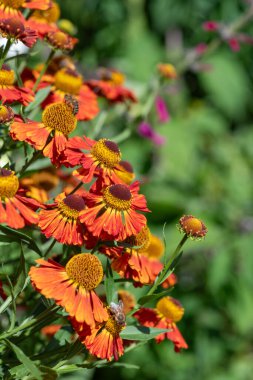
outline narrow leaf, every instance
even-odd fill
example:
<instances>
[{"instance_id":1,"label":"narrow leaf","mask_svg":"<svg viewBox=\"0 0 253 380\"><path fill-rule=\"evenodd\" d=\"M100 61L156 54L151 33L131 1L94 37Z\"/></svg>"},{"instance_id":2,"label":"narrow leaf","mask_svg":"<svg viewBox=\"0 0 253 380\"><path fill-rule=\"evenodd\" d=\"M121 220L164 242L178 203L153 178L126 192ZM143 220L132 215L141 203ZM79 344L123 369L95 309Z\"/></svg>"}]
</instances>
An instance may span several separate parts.
<instances>
[{"instance_id":1,"label":"narrow leaf","mask_svg":"<svg viewBox=\"0 0 253 380\"><path fill-rule=\"evenodd\" d=\"M166 333L171 330L165 329L151 328L143 326L127 326L120 334L120 335L122 339L131 340L136 340L140 341L153 339L154 338L158 335L162 333Z\"/></svg>"},{"instance_id":2,"label":"narrow leaf","mask_svg":"<svg viewBox=\"0 0 253 380\"><path fill-rule=\"evenodd\" d=\"M24 243L32 250L42 256L42 254L39 248L33 239L29 236L23 233L11 228L6 226L0 225L0 231L2 231L10 240L11 238L10 242L14 242L13 241L18 242L22 241ZM3 235L0 235L0 239L1 237Z\"/></svg>"},{"instance_id":3,"label":"narrow leaf","mask_svg":"<svg viewBox=\"0 0 253 380\"><path fill-rule=\"evenodd\" d=\"M6 341L9 346L13 351L15 354L17 358L29 371L36 379L37 380L41 380L43 379L41 371L38 368L31 359L27 356L25 354L20 348L8 340L6 340Z\"/></svg>"},{"instance_id":4,"label":"narrow leaf","mask_svg":"<svg viewBox=\"0 0 253 380\"><path fill-rule=\"evenodd\" d=\"M115 292L116 294L115 288L113 274L110 264L109 260L107 258L106 273L105 280L105 284L106 298L108 305L113 301L115 301Z\"/></svg>"},{"instance_id":5,"label":"narrow leaf","mask_svg":"<svg viewBox=\"0 0 253 380\"><path fill-rule=\"evenodd\" d=\"M35 108L39 106L47 97L49 93L51 90L51 86L48 86L38 91L35 96L35 100L26 107L26 112L30 112Z\"/></svg>"},{"instance_id":6,"label":"narrow leaf","mask_svg":"<svg viewBox=\"0 0 253 380\"><path fill-rule=\"evenodd\" d=\"M147 303L163 297L168 295L171 291L174 288L171 288L156 294L154 294L143 296L138 300L138 304L142 306Z\"/></svg>"}]
</instances>

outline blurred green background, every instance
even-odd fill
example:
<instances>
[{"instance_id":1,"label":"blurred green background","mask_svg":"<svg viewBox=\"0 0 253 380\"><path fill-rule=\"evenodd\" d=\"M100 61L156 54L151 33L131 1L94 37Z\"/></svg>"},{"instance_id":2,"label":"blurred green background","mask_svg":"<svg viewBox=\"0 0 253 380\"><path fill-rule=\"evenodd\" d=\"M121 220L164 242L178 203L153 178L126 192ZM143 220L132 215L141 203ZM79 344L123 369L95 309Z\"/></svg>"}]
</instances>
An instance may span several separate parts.
<instances>
[{"instance_id":1,"label":"blurred green background","mask_svg":"<svg viewBox=\"0 0 253 380\"><path fill-rule=\"evenodd\" d=\"M166 145L160 148L154 146L150 141L144 140L134 132L131 138L120 145L125 159L132 163L139 176L147 178L142 190L146 195L152 213L149 218L152 232L161 235L164 222L168 222L166 230L168 249L173 250L180 238L175 226L181 214L193 214L205 222L209 230L206 240L202 242L188 242L177 270L179 282L172 294L181 301L185 309L185 315L179 326L189 346L188 350L178 354L174 353L172 344L168 341L158 345L153 342L132 351L120 360L138 365L140 369L111 368L72 374L61 378L71 380L108 378L113 379L204 380L249 380L253 378L253 275L253 253L252 172L253 166L252 93L252 47L245 44L238 53L231 52L225 43L205 59L212 69L205 72L186 71L182 77L165 91L164 97L171 115L171 121L159 125L153 109L150 117L154 128L167 139ZM80 40L75 55L87 69L103 65L116 67L127 75L129 85L141 97L141 105L146 102L147 84L153 76L157 62L179 62L185 51L201 42L208 42L214 37L202 30L201 25L205 20L213 19L228 22L236 20L246 9L246 4L238 0L190 0L123 0L61 0L62 17L70 19L77 27ZM123 126L115 121L112 127L120 131ZM249 34L253 30L250 24L245 30ZM102 135L110 133L103 129ZM133 127L137 128L138 120Z\"/></svg>"}]
</instances>

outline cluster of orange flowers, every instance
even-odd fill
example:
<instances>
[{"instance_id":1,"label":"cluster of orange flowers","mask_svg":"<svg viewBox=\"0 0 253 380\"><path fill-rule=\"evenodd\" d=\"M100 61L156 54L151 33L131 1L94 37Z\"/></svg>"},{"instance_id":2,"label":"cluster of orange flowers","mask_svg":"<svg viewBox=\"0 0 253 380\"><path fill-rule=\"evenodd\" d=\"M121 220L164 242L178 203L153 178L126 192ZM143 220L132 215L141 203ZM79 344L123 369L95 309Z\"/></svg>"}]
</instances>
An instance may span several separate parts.
<instances>
[{"instance_id":1,"label":"cluster of orange flowers","mask_svg":"<svg viewBox=\"0 0 253 380\"><path fill-rule=\"evenodd\" d=\"M42 64L33 69L26 68L21 74L22 85L16 83L14 70L3 62L0 72L0 94L2 101L0 108L0 121L9 127L9 134L14 141L21 141L31 146L38 153L50 159L53 167L27 177L21 177L8 167L0 168L0 223L6 223L10 228L19 229L29 225L36 225L45 236L65 245L84 247L86 252L71 256L65 267L52 259L39 259L29 272L32 284L36 290L46 297L52 299L68 313L71 324L85 346L91 354L103 359L116 360L124 353L124 342L120 335L126 324L125 314L132 310L136 303L132 294L124 290L118 290L118 302L107 305L101 292L101 285L104 279L104 270L98 254L106 255L112 268L120 278L128 280L135 286L152 285L164 266L161 261L164 251L163 242L149 231L145 214L149 212L144 195L140 194L140 183L136 180L132 165L123 159L118 144L108 139L93 140L84 135L71 137L77 126L79 120L86 121L95 118L99 112L98 97L105 97L110 105L115 102L136 102L136 96L123 86L124 76L115 70L99 69L93 79L84 80L72 59L62 54L73 49L78 40L59 29L57 24L60 14L59 6L52 0L0 0L0 33L10 41L19 40L31 48L38 39L45 41L56 55L46 65ZM178 301L169 296L159 300L155 308L141 308L133 314L133 321L149 327L165 328L169 331L156 337L157 343L166 338L172 341L176 351L188 347L176 325L185 312ZM8 104L17 103L26 106L33 102L37 93L50 85L50 92L41 104L42 112L41 122L29 119L29 114L16 115ZM201 237L206 234L206 228L202 222L190 215L180 219L180 227L188 236ZM176 276L172 274L161 284L165 289L176 284ZM63 186L62 191L52 200L48 192L59 185L59 180ZM65 173L64 168L73 168L72 176ZM21 11L26 8L30 10L26 19Z\"/></svg>"}]
</instances>

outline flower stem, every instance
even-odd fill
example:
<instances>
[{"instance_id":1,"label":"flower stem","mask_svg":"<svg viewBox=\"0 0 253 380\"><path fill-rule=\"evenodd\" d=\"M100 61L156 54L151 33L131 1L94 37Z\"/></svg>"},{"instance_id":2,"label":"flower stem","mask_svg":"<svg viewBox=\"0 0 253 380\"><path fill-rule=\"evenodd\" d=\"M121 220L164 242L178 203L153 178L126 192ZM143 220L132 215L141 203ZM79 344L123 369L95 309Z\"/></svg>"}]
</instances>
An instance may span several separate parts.
<instances>
[{"instance_id":1,"label":"flower stem","mask_svg":"<svg viewBox=\"0 0 253 380\"><path fill-rule=\"evenodd\" d=\"M83 184L83 182L81 182L67 195L70 195L76 192Z\"/></svg>"},{"instance_id":2,"label":"flower stem","mask_svg":"<svg viewBox=\"0 0 253 380\"><path fill-rule=\"evenodd\" d=\"M51 50L51 51L40 73L40 74L35 83L32 90L33 90L35 93L37 89L42 78L42 77L45 73L55 53L55 50Z\"/></svg>"},{"instance_id":3,"label":"flower stem","mask_svg":"<svg viewBox=\"0 0 253 380\"><path fill-rule=\"evenodd\" d=\"M3 51L2 56L0 60L0 69L1 69L3 64L4 64L5 59L12 44L11 40L9 38L6 43L5 47Z\"/></svg>"},{"instance_id":4,"label":"flower stem","mask_svg":"<svg viewBox=\"0 0 253 380\"><path fill-rule=\"evenodd\" d=\"M55 244L56 244L57 240L55 239L54 238L52 242L46 251L44 255L44 258L46 258L51 251Z\"/></svg>"}]
</instances>

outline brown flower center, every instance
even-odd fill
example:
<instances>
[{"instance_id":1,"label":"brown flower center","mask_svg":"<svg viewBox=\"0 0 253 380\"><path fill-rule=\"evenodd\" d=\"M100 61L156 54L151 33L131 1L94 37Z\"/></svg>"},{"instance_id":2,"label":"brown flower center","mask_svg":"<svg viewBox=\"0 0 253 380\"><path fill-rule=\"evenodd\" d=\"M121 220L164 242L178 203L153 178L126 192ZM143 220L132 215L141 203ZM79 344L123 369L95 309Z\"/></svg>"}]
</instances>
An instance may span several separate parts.
<instances>
[{"instance_id":1,"label":"brown flower center","mask_svg":"<svg viewBox=\"0 0 253 380\"><path fill-rule=\"evenodd\" d=\"M9 68L10 67L5 64L4 63L0 71L0 86L9 86L13 85L15 80L15 76L14 71Z\"/></svg>"},{"instance_id":2,"label":"brown flower center","mask_svg":"<svg viewBox=\"0 0 253 380\"><path fill-rule=\"evenodd\" d=\"M14 197L18 190L19 186L19 181L15 173L9 170L4 169L0 169L0 199L1 197L6 198L4 197L10 198Z\"/></svg>"},{"instance_id":3,"label":"brown flower center","mask_svg":"<svg viewBox=\"0 0 253 380\"><path fill-rule=\"evenodd\" d=\"M88 253L84 254L79 254L72 257L68 262L66 266L66 271L70 279L71 279L80 286L84 288L89 291L95 289L99 285L102 280L103 276L103 268L101 263L99 259L95 256L91 254Z\"/></svg>"},{"instance_id":4,"label":"brown flower center","mask_svg":"<svg viewBox=\"0 0 253 380\"><path fill-rule=\"evenodd\" d=\"M59 131L63 133L63 134L67 136L69 134L76 128L77 120L73 114L71 109L67 104L60 102L58 103L54 103L46 107L42 115L42 121L46 127L50 128L50 129Z\"/></svg>"},{"instance_id":5,"label":"brown flower center","mask_svg":"<svg viewBox=\"0 0 253 380\"><path fill-rule=\"evenodd\" d=\"M181 320L184 314L184 309L180 303L175 299L171 297L163 297L163 298L159 300L156 306L156 308L161 315L169 319L173 322L177 322Z\"/></svg>"},{"instance_id":6,"label":"brown flower center","mask_svg":"<svg viewBox=\"0 0 253 380\"><path fill-rule=\"evenodd\" d=\"M120 161L121 157L121 153L117 144L110 140L105 139L101 139L91 148L91 153L101 165L106 167L107 168L114 168Z\"/></svg>"},{"instance_id":7,"label":"brown flower center","mask_svg":"<svg viewBox=\"0 0 253 380\"><path fill-rule=\"evenodd\" d=\"M76 220L78 219L80 211L82 211L85 207L85 203L83 199L83 198L78 195L74 194L70 195L69 195L58 204L58 206L63 215L68 218Z\"/></svg>"},{"instance_id":8,"label":"brown flower center","mask_svg":"<svg viewBox=\"0 0 253 380\"><path fill-rule=\"evenodd\" d=\"M9 7L14 9L18 9L19 8L23 5L24 1L25 0L1 0L0 4L4 4L6 6L4 7Z\"/></svg>"},{"instance_id":9,"label":"brown flower center","mask_svg":"<svg viewBox=\"0 0 253 380\"><path fill-rule=\"evenodd\" d=\"M65 93L74 95L78 95L80 91L83 81L82 76L77 73L77 72L73 70L68 68L66 68L59 70L55 75L55 83L56 89L57 89L64 92Z\"/></svg>"},{"instance_id":10,"label":"brown flower center","mask_svg":"<svg viewBox=\"0 0 253 380\"><path fill-rule=\"evenodd\" d=\"M112 185L107 187L104 192L103 196L107 207L110 207L116 210L121 211L127 210L130 209L132 201L132 195L128 187L128 186L121 184L115 184L117 185Z\"/></svg>"}]
</instances>

